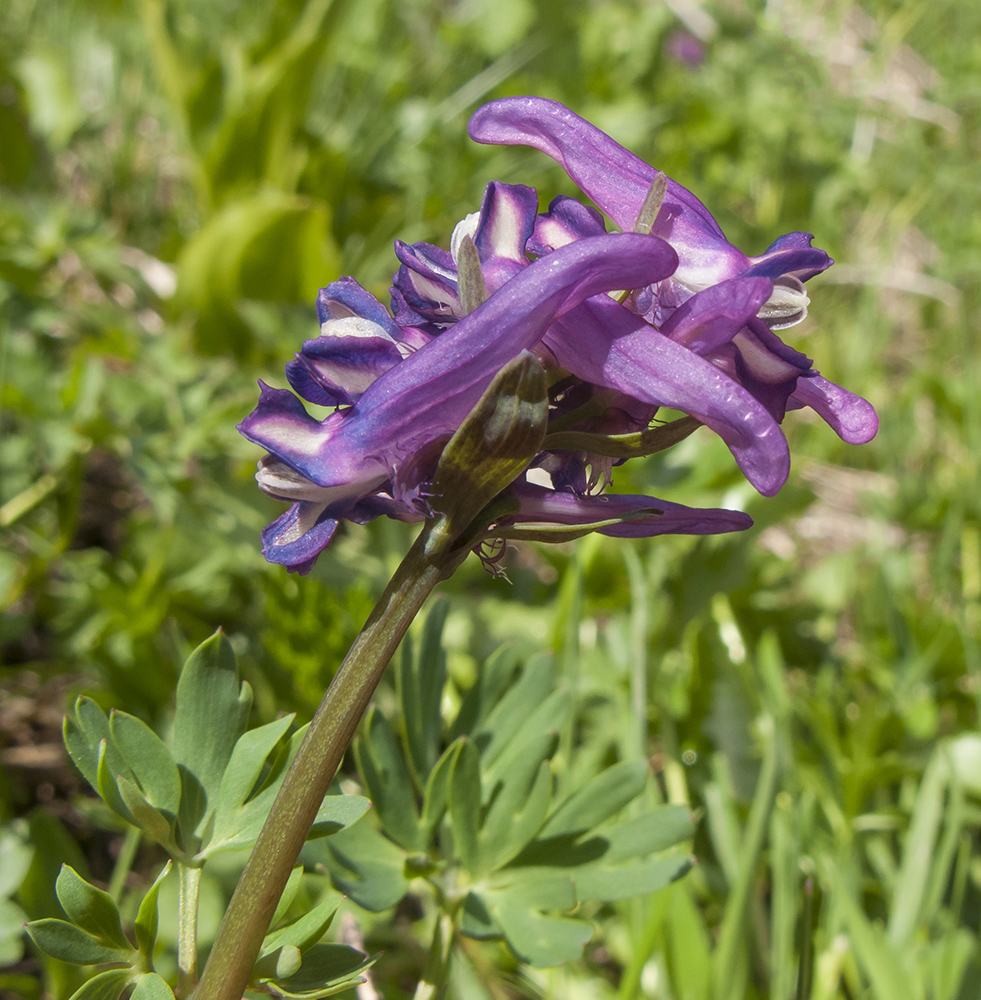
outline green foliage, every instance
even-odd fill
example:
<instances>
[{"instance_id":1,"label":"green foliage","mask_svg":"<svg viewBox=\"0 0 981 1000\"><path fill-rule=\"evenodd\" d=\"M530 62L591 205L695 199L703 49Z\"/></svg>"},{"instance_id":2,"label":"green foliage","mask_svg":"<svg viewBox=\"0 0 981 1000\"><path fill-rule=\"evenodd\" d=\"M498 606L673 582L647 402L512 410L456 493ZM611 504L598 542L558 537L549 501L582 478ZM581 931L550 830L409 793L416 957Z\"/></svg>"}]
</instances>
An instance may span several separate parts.
<instances>
[{"instance_id":1,"label":"green foliage","mask_svg":"<svg viewBox=\"0 0 981 1000\"><path fill-rule=\"evenodd\" d=\"M27 931L33 941L43 952L66 963L84 966L112 965L117 966L95 974L72 994L71 1000L115 1000L127 989L135 987L130 995L143 997L147 1000L164 1000L175 996L168 985L153 970L153 955L157 925L157 896L160 883L170 870L169 861L141 902L136 924L138 946L134 947L123 931L121 918L115 902L109 895L83 879L68 864L62 867L55 886L58 900L69 919L47 918L29 922Z\"/></svg>"},{"instance_id":2,"label":"green foliage","mask_svg":"<svg viewBox=\"0 0 981 1000\"><path fill-rule=\"evenodd\" d=\"M171 751L140 719L114 710L109 719L91 699L79 698L64 724L65 745L75 764L113 812L157 842L179 863L197 868L218 851L251 846L258 835L306 727L287 737L293 715L246 732L251 696L249 686L239 682L235 657L227 639L219 632L190 655L179 680ZM348 796L328 796L312 827L314 836L328 835L356 821L370 805L366 800Z\"/></svg>"},{"instance_id":3,"label":"green foliage","mask_svg":"<svg viewBox=\"0 0 981 1000\"><path fill-rule=\"evenodd\" d=\"M483 997L499 975L512 995L709 998L727 980L748 997L792 997L802 967L816 999L886 995L889 989L963 1000L981 973L974 937L979 923L977 747L981 578L978 377L978 5L966 1L701 4L528 0L213 3L160 0L140 5L70 0L10 0L0 6L0 724L4 754L45 736L33 718L13 725L22 671L34 678L38 705L53 678L68 673L85 696L161 728L186 653L223 625L255 694L256 723L311 711L408 541L404 525L376 522L338 539L309 578L295 579L262 564L255 539L278 510L251 482L255 452L232 429L254 403L256 375L282 386L282 362L315 330L310 289L349 272L382 296L393 268L391 237L442 243L491 178L537 185L545 198L575 190L548 159L530 151L475 147L462 138L466 115L484 98L531 92L561 99L698 194L737 244L756 253L784 230L812 231L839 263L811 285L812 309L798 341L826 375L871 398L884 418L878 440L861 450L842 447L825 428L788 414L795 476L778 498L756 501L708 432L616 470L616 489L747 508L759 526L743 540L586 541L580 548L520 546L506 568L513 585L490 584L470 565L448 586L445 706L452 728L403 752L416 809L397 842L367 824L352 852L379 909L422 887L430 858L399 845L445 835L450 757L432 755L484 720L521 660L547 643L556 649L555 677L577 706L549 763L561 795L609 767L651 756L663 799L699 812L693 873L655 896L598 906L585 963L520 974L494 945L457 948L449 977L460 996ZM20 921L60 916L52 887L64 860L87 879L108 876L118 814L56 812L73 787L9 763L4 756L0 842L23 845L0 864L0 963L22 958ZM369 941L388 955L373 971L382 993L402 990L419 934L408 898L393 929L361 912ZM72 995L81 983L77 969L44 960L39 972L0 971L0 989L27 998ZM180 829L207 809L174 743L182 784ZM673 55L676 37L703 44L703 62L691 66ZM405 738L389 687L378 695L397 744ZM161 857L147 850L135 862L142 886L150 883ZM73 725L97 726L91 707L72 710ZM55 803L37 809L36 790L52 784ZM103 715L107 769L118 753ZM487 661L504 639L519 647Z\"/></svg>"},{"instance_id":4,"label":"green foliage","mask_svg":"<svg viewBox=\"0 0 981 1000\"><path fill-rule=\"evenodd\" d=\"M375 807L378 829L367 819L330 839L325 860L337 887L369 911L395 906L418 877L428 882L438 904L464 936L483 940L503 937L519 959L539 967L577 960L593 932L589 923L565 914L583 904L600 904L660 890L689 870L691 858L677 848L692 837L692 816L684 807L660 806L628 815L628 808L647 788L647 767L642 760L599 767L582 785L557 795L551 764L562 728L572 721L573 705L567 694L554 691L554 660L539 656L522 665L503 652L491 659L454 722L445 725L437 698L447 671L439 639L447 609L438 603L428 617L418 652L407 642L396 672L399 707L398 732L380 711L373 708L354 752L362 782Z\"/></svg>"}]
</instances>

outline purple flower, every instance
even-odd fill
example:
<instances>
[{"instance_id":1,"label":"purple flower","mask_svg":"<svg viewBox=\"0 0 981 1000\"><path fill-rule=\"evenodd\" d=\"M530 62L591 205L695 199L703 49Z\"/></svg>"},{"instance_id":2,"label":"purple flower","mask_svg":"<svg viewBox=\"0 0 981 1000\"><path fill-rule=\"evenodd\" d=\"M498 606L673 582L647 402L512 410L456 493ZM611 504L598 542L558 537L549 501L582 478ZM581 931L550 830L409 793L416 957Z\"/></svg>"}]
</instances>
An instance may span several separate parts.
<instances>
[{"instance_id":1,"label":"purple flower","mask_svg":"<svg viewBox=\"0 0 981 1000\"><path fill-rule=\"evenodd\" d=\"M509 258L522 240L504 226L494 228L504 215L487 224L476 240L488 250L488 300L464 316L452 256L435 248L399 246L399 253L414 277L403 282L406 296L395 300L403 322L397 324L374 298L351 279L341 279L322 291L318 303L322 335L308 342L286 370L292 388L309 402L342 406L321 421L310 415L295 394L263 385L258 406L238 427L242 434L269 450L255 477L264 491L293 505L262 533L265 558L303 573L330 542L341 519L362 523L383 514L406 521L420 521L433 514L426 497L440 451L498 372L524 350L535 347L550 324L586 300L625 282L640 286L663 279L676 265L676 255L665 242L631 234L582 239L531 264ZM630 522L635 532L734 530L752 523L745 515L731 512L692 512L687 525L679 507L662 523L658 501L644 497L615 503L616 516L646 511L646 518ZM596 520L594 506L575 497L563 504L557 524L588 524ZM508 523L521 520L520 511Z\"/></svg>"},{"instance_id":2,"label":"purple flower","mask_svg":"<svg viewBox=\"0 0 981 1000\"><path fill-rule=\"evenodd\" d=\"M767 496L781 488L789 471L789 451L778 425L787 410L810 405L849 443L865 443L877 433L877 417L870 404L818 375L807 358L783 343L773 331L802 321L810 304L802 283L833 263L825 252L811 246L811 235L795 232L778 238L760 257L748 257L729 242L710 213L691 192L667 178L663 198L650 221L650 234L668 241L678 254L679 266L668 278L631 292L624 305L597 297L556 321L543 338L560 365L585 381L620 391L640 402L682 409L722 435L750 481ZM471 119L470 134L483 143L531 145L556 159L601 209L626 231L636 225L657 177L655 170L564 106L541 98L507 98L484 106ZM557 198L537 221L525 248L539 258L575 241L606 232L602 216L570 198Z\"/></svg>"}]
</instances>

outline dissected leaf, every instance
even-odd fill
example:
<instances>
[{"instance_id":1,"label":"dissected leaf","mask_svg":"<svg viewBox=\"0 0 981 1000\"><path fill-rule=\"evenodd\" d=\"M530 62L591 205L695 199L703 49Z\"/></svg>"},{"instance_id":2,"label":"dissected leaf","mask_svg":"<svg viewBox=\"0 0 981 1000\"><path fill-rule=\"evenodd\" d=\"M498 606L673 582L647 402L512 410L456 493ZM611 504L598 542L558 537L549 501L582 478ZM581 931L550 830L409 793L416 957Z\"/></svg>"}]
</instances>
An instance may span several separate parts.
<instances>
[{"instance_id":1,"label":"dissected leaf","mask_svg":"<svg viewBox=\"0 0 981 1000\"><path fill-rule=\"evenodd\" d=\"M176 764L194 778L195 782L186 782L186 801L182 803L182 825L192 830L211 808L236 743L245 731L252 702L252 692L248 684L239 681L235 655L226 636L219 631L196 648L184 664L177 687L171 754ZM191 789L196 800L191 800Z\"/></svg>"},{"instance_id":2,"label":"dissected leaf","mask_svg":"<svg viewBox=\"0 0 981 1000\"><path fill-rule=\"evenodd\" d=\"M516 767L506 774L497 793L488 808L480 834L482 856L489 870L499 867L515 857L537 833L547 813L552 787L552 774L548 761L541 759L555 743L548 737L542 741L542 757L533 751L528 753L520 768Z\"/></svg>"},{"instance_id":3,"label":"dissected leaf","mask_svg":"<svg viewBox=\"0 0 981 1000\"><path fill-rule=\"evenodd\" d=\"M479 834L481 815L480 758L477 748L472 740L460 740L450 768L448 787L448 807L456 852L465 868L476 878L485 871L481 856Z\"/></svg>"},{"instance_id":4,"label":"dissected leaf","mask_svg":"<svg viewBox=\"0 0 981 1000\"><path fill-rule=\"evenodd\" d=\"M466 695L456 718L449 732L449 737L452 741L462 735L472 734L479 727L506 689L515 671L518 661L518 650L512 645L505 645L496 650L483 664L476 680Z\"/></svg>"},{"instance_id":5,"label":"dissected leaf","mask_svg":"<svg viewBox=\"0 0 981 1000\"><path fill-rule=\"evenodd\" d=\"M333 835L352 825L362 818L372 807L371 801L363 796L351 794L337 794L329 793L325 798L311 828L308 839Z\"/></svg>"},{"instance_id":6,"label":"dissected leaf","mask_svg":"<svg viewBox=\"0 0 981 1000\"><path fill-rule=\"evenodd\" d=\"M577 899L581 902L608 902L648 894L662 889L688 872L692 866L692 858L686 855L673 855L637 860L616 865L601 862L574 868L570 873L574 880Z\"/></svg>"},{"instance_id":7,"label":"dissected leaf","mask_svg":"<svg viewBox=\"0 0 981 1000\"><path fill-rule=\"evenodd\" d=\"M278 902L269 926L273 929L283 919L297 895L304 872L304 866L300 864L293 868Z\"/></svg>"},{"instance_id":8,"label":"dissected leaf","mask_svg":"<svg viewBox=\"0 0 981 1000\"><path fill-rule=\"evenodd\" d=\"M400 901L408 890L408 882L404 874L405 854L389 840L377 832L367 817L354 825L334 835L326 841L327 851L326 864L334 886L365 909L375 912L387 909Z\"/></svg>"},{"instance_id":9,"label":"dissected leaf","mask_svg":"<svg viewBox=\"0 0 981 1000\"><path fill-rule=\"evenodd\" d=\"M539 840L569 834L579 834L593 829L613 816L640 794L646 784L648 770L645 761L628 761L615 764L594 777L568 797L553 811L540 831Z\"/></svg>"},{"instance_id":10,"label":"dissected leaf","mask_svg":"<svg viewBox=\"0 0 981 1000\"><path fill-rule=\"evenodd\" d=\"M56 893L63 908L71 921L109 947L133 948L123 932L119 913L115 903L108 894L82 879L69 865L63 865L56 881Z\"/></svg>"},{"instance_id":11,"label":"dissected leaf","mask_svg":"<svg viewBox=\"0 0 981 1000\"><path fill-rule=\"evenodd\" d=\"M264 940L261 953L264 957L286 946L294 947L304 952L320 939L327 930L342 899L340 895L330 894L326 898L297 920L268 934ZM283 976L288 977L293 973L284 973Z\"/></svg>"},{"instance_id":12,"label":"dissected leaf","mask_svg":"<svg viewBox=\"0 0 981 1000\"><path fill-rule=\"evenodd\" d=\"M430 773L425 789L421 822L428 835L432 836L433 831L446 811L449 776L453 761L459 750L460 742L466 737L459 737L443 753Z\"/></svg>"},{"instance_id":13,"label":"dissected leaf","mask_svg":"<svg viewBox=\"0 0 981 1000\"><path fill-rule=\"evenodd\" d=\"M285 944L262 955L257 961L253 969L252 982L258 982L288 978L299 970L302 960L300 949L292 945Z\"/></svg>"},{"instance_id":14,"label":"dissected leaf","mask_svg":"<svg viewBox=\"0 0 981 1000\"><path fill-rule=\"evenodd\" d=\"M372 966L375 960L354 949L342 945L330 944L316 944L303 953L301 968L297 973L285 980L277 980L274 984L276 991L286 998L301 998L307 1000L329 996L349 989L362 981L361 974Z\"/></svg>"},{"instance_id":15,"label":"dissected leaf","mask_svg":"<svg viewBox=\"0 0 981 1000\"><path fill-rule=\"evenodd\" d=\"M127 963L132 955L132 948L107 947L97 938L71 923L55 918L45 918L27 923L27 932L38 947L47 954L62 961L78 965L89 965Z\"/></svg>"},{"instance_id":16,"label":"dissected leaf","mask_svg":"<svg viewBox=\"0 0 981 1000\"><path fill-rule=\"evenodd\" d=\"M143 829L150 837L172 851L176 851L173 835L173 817L165 814L151 805L141 793L137 785L121 774L115 782L119 795L137 825Z\"/></svg>"},{"instance_id":17,"label":"dissected leaf","mask_svg":"<svg viewBox=\"0 0 981 1000\"><path fill-rule=\"evenodd\" d=\"M445 600L438 600L432 606L426 618L419 650L414 656L411 645L407 644L396 671L396 682L402 714L402 723L409 764L420 787L424 785L438 757L442 727L441 702L446 676L446 657L441 645L441 637L449 607Z\"/></svg>"}]
</instances>

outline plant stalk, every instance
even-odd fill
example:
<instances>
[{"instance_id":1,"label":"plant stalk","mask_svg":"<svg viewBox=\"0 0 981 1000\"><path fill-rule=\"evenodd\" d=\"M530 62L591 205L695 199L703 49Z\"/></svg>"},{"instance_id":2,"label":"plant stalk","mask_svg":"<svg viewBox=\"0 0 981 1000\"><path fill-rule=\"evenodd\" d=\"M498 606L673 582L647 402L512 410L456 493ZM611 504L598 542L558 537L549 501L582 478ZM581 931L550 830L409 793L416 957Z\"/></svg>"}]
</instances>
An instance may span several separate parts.
<instances>
[{"instance_id":1,"label":"plant stalk","mask_svg":"<svg viewBox=\"0 0 981 1000\"><path fill-rule=\"evenodd\" d=\"M189 997L193 991L198 977L197 944L197 925L202 868L178 864L179 881L178 928L178 978L176 994L178 998Z\"/></svg>"},{"instance_id":2,"label":"plant stalk","mask_svg":"<svg viewBox=\"0 0 981 1000\"><path fill-rule=\"evenodd\" d=\"M198 1000L241 1000L277 904L318 811L384 670L417 613L437 583L451 574L468 552L451 551L452 540L442 520L427 522L389 584L345 658L315 714L261 832L227 910L194 997Z\"/></svg>"}]
</instances>

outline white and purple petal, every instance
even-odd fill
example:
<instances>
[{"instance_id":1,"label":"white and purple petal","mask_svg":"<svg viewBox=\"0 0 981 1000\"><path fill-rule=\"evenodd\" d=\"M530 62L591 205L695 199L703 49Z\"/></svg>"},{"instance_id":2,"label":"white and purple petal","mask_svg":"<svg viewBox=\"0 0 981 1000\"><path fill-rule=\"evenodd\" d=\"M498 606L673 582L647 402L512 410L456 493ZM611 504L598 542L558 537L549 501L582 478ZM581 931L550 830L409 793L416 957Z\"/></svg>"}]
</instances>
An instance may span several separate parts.
<instances>
[{"instance_id":1,"label":"white and purple petal","mask_svg":"<svg viewBox=\"0 0 981 1000\"><path fill-rule=\"evenodd\" d=\"M606 234L606 226L601 214L597 211L568 196L559 196L550 203L548 212L538 215L534 230L526 246L527 251L536 256L541 256L578 239Z\"/></svg>"}]
</instances>

